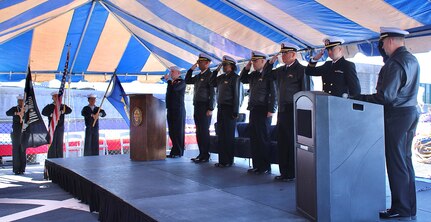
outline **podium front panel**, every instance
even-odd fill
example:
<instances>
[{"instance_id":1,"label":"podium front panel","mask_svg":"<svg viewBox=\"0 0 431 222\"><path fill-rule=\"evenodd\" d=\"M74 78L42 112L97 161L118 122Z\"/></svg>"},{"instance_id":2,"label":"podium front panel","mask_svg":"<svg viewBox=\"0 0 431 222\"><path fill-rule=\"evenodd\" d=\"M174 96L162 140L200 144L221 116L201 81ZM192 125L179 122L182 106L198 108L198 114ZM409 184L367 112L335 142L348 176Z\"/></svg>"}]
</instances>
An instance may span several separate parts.
<instances>
[{"instance_id":1,"label":"podium front panel","mask_svg":"<svg viewBox=\"0 0 431 222\"><path fill-rule=\"evenodd\" d=\"M295 107L296 180L296 193L297 209L311 220L320 221L379 221L378 211L385 208L385 173L383 107L379 105L332 96L321 92L300 92L294 95ZM308 129L311 125L312 129Z\"/></svg>"},{"instance_id":2,"label":"podium front panel","mask_svg":"<svg viewBox=\"0 0 431 222\"><path fill-rule=\"evenodd\" d=\"M130 159L138 161L161 160L166 158L166 124L165 103L162 101L156 98L151 94L130 94L130 115L131 119L130 132Z\"/></svg>"}]
</instances>

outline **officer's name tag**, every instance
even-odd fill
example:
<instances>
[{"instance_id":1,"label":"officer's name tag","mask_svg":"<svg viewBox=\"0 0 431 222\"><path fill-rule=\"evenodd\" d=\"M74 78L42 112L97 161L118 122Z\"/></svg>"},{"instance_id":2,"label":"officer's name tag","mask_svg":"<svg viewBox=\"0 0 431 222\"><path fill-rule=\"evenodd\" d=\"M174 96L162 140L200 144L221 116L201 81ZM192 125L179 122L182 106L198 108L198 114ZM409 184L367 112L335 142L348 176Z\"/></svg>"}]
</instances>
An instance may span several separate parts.
<instances>
[{"instance_id":1,"label":"officer's name tag","mask_svg":"<svg viewBox=\"0 0 431 222\"><path fill-rule=\"evenodd\" d=\"M333 72L340 73L345 73L341 70L336 70Z\"/></svg>"},{"instance_id":2,"label":"officer's name tag","mask_svg":"<svg viewBox=\"0 0 431 222\"><path fill-rule=\"evenodd\" d=\"M229 81L224 81L225 84L229 83L227 82Z\"/></svg>"},{"instance_id":3,"label":"officer's name tag","mask_svg":"<svg viewBox=\"0 0 431 222\"><path fill-rule=\"evenodd\" d=\"M201 77L200 81L204 81L203 77L202 79Z\"/></svg>"}]
</instances>

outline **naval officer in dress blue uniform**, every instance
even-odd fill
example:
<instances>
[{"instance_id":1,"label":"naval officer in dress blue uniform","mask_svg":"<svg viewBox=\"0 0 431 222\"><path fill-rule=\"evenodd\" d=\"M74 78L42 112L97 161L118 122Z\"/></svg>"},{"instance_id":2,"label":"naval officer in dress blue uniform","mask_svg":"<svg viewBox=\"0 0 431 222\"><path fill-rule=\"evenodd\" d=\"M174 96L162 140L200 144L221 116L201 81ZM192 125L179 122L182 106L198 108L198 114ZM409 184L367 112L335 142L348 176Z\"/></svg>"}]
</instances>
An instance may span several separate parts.
<instances>
[{"instance_id":1,"label":"naval officer in dress blue uniform","mask_svg":"<svg viewBox=\"0 0 431 222\"><path fill-rule=\"evenodd\" d=\"M196 127L196 137L199 149L199 155L195 158L190 159L196 163L208 162L210 156L209 152L210 142L210 134L209 129L212 117L212 113L214 109L215 101L215 91L214 87L210 84L211 76L211 72L209 68L211 61L211 57L204 53L200 53L198 60L188 71L186 75L185 80L186 84L194 84L194 94L193 98L194 112L194 120ZM200 73L194 76L192 76L193 71L198 67L200 71Z\"/></svg>"},{"instance_id":2,"label":"naval officer in dress blue uniform","mask_svg":"<svg viewBox=\"0 0 431 222\"><path fill-rule=\"evenodd\" d=\"M325 62L322 66L316 67L317 61L323 56L324 50L321 50L319 54L312 58L305 70L306 74L312 76L321 76L323 84L323 91L332 95L337 96L343 96L343 94L347 94L349 96L354 96L359 95L361 91L360 84L356 71L355 64L351 62L346 60L343 55L343 50L341 44L345 42L343 39L335 37L329 37L324 39L325 48L328 52L328 56L333 60Z\"/></svg>"},{"instance_id":3,"label":"naval officer in dress blue uniform","mask_svg":"<svg viewBox=\"0 0 431 222\"><path fill-rule=\"evenodd\" d=\"M282 43L280 53L284 65L272 70L271 75L275 82L277 87L278 110L277 121L277 137L278 159L280 175L275 177L275 180L285 182L295 180L295 154L294 131L294 108L293 95L300 91L306 91L310 90L311 82L310 77L305 75L305 67L298 62L297 57L297 53L299 47L290 43ZM268 63L272 67L275 62L278 58L278 54L275 54Z\"/></svg>"},{"instance_id":4,"label":"naval officer in dress blue uniform","mask_svg":"<svg viewBox=\"0 0 431 222\"><path fill-rule=\"evenodd\" d=\"M181 78L180 74L180 68L176 66L169 67L170 72L164 76L164 79L167 80L166 102L167 114L167 120L168 124L169 136L172 142L172 148L169 155L166 156L169 158L174 158L183 156L184 152L185 144L185 122L186 112L185 107L184 100L186 85L185 81Z\"/></svg>"},{"instance_id":5,"label":"naval officer in dress blue uniform","mask_svg":"<svg viewBox=\"0 0 431 222\"><path fill-rule=\"evenodd\" d=\"M239 77L236 72L236 60L233 58L227 55L223 56L222 62L212 74L211 79L211 84L217 88L217 101L218 105L217 118L218 146L219 162L214 165L221 168L232 166L234 161L234 147L235 127L239 112L241 95L240 97L241 87ZM217 76L218 72L223 66L223 74Z\"/></svg>"},{"instance_id":6,"label":"naval officer in dress blue uniform","mask_svg":"<svg viewBox=\"0 0 431 222\"><path fill-rule=\"evenodd\" d=\"M275 113L277 105L276 100L276 93L274 80L271 77L272 65L267 64L267 55L258 51L253 51L250 60L240 73L240 81L245 84L249 84L249 100L247 109L250 110L249 120L250 140L253 168L248 170L249 173L262 174L271 174L270 146L270 136L269 132L273 114ZM252 64L254 69L251 73L250 71Z\"/></svg>"},{"instance_id":7,"label":"naval officer in dress blue uniform","mask_svg":"<svg viewBox=\"0 0 431 222\"><path fill-rule=\"evenodd\" d=\"M385 59L385 63L380 71L376 88L376 93L369 95L363 95L356 97L356 99L384 105L385 137L385 152L387 171L391 193L391 208L380 212L380 218L384 219L415 220L417 208L416 203L415 174L412 162L412 142L418 121L419 115L417 109L417 96L419 87L420 75L420 68L417 59L408 51L404 44L405 36L409 34L408 32L397 28L382 27L380 31L380 51Z\"/></svg>"}]
</instances>

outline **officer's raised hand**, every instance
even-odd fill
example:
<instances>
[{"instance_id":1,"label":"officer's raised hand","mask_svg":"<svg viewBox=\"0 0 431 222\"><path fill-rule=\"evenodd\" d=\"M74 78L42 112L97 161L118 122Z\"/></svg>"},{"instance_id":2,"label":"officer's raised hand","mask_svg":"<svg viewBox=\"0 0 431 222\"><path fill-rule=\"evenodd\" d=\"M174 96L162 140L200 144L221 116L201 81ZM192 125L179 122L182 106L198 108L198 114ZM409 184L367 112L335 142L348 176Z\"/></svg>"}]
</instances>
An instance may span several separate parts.
<instances>
[{"instance_id":1,"label":"officer's raised hand","mask_svg":"<svg viewBox=\"0 0 431 222\"><path fill-rule=\"evenodd\" d=\"M251 69L252 61L251 60L246 64L245 68L246 70L250 70Z\"/></svg>"},{"instance_id":2,"label":"officer's raised hand","mask_svg":"<svg viewBox=\"0 0 431 222\"><path fill-rule=\"evenodd\" d=\"M219 72L222 67L223 65L221 62L217 67L216 69L218 73L218 70Z\"/></svg>"},{"instance_id":3,"label":"officer's raised hand","mask_svg":"<svg viewBox=\"0 0 431 222\"><path fill-rule=\"evenodd\" d=\"M323 55L325 51L325 49L321 49L319 53L313 57L313 60L318 61Z\"/></svg>"},{"instance_id":4,"label":"officer's raised hand","mask_svg":"<svg viewBox=\"0 0 431 222\"><path fill-rule=\"evenodd\" d=\"M196 62L190 69L194 71L197 67L198 66L198 62Z\"/></svg>"},{"instance_id":5,"label":"officer's raised hand","mask_svg":"<svg viewBox=\"0 0 431 222\"><path fill-rule=\"evenodd\" d=\"M278 58L278 55L281 53L276 53L278 54L273 55L269 61L270 64L274 64L276 60L277 62Z\"/></svg>"}]
</instances>

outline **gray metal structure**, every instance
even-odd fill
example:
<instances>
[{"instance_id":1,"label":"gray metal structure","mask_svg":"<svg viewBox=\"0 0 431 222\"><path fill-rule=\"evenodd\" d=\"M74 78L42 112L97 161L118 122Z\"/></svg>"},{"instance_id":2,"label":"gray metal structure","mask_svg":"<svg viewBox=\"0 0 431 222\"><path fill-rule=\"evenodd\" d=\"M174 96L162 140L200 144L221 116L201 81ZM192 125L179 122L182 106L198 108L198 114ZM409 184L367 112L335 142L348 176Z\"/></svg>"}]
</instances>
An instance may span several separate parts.
<instances>
[{"instance_id":1,"label":"gray metal structure","mask_svg":"<svg viewBox=\"0 0 431 222\"><path fill-rule=\"evenodd\" d=\"M312 220L319 221L379 221L379 210L385 209L385 171L383 106L334 96L321 92L302 91L294 95L295 107L295 132L296 154L296 209Z\"/></svg>"}]
</instances>

